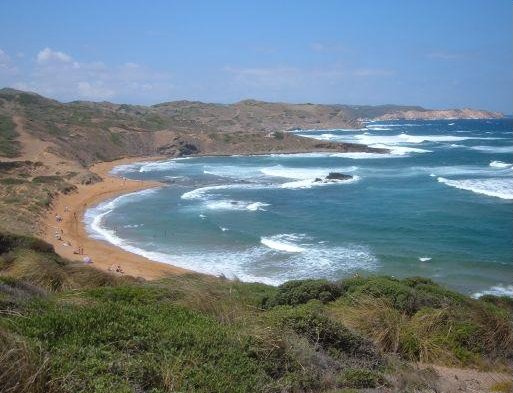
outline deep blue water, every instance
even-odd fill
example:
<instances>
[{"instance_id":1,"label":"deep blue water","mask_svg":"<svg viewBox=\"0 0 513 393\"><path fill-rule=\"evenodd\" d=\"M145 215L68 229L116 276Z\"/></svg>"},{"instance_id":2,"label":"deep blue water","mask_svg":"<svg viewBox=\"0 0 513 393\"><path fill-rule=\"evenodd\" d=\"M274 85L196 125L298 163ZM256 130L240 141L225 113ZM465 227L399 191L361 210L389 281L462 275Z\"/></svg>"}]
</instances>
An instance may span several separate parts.
<instances>
[{"instance_id":1,"label":"deep blue water","mask_svg":"<svg viewBox=\"0 0 513 393\"><path fill-rule=\"evenodd\" d=\"M243 280L278 283L291 279L310 277L340 278L357 273L389 274L399 277L417 275L427 276L465 293L488 292L513 294L513 176L512 119L501 120L415 121L369 123L365 129L356 131L332 130L298 132L304 136L325 140L357 142L391 149L392 154L314 154L188 158L159 162L134 164L115 168L117 174L136 179L156 179L170 184L159 189L123 196L88 211L86 217L91 234L150 258L199 271L238 277ZM330 184L317 184L314 179L326 176L331 170L355 176L352 180Z\"/></svg>"}]
</instances>

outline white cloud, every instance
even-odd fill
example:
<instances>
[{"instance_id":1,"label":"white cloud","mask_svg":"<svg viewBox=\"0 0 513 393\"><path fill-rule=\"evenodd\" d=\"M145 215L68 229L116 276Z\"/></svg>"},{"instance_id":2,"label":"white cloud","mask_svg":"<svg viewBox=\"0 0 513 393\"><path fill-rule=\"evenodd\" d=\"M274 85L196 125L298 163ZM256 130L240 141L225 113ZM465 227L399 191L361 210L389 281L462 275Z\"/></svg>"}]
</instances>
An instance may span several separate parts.
<instances>
[{"instance_id":1,"label":"white cloud","mask_svg":"<svg viewBox=\"0 0 513 393\"><path fill-rule=\"evenodd\" d=\"M112 66L100 61L85 62L79 61L69 54L48 48L43 48L37 55L34 61L26 71L23 78L9 78L8 85L21 89L33 91L49 97L67 101L79 99L96 100L116 100L120 102L152 102L169 99L173 89L171 73L157 71L133 62ZM3 51L0 54L0 72L3 62L11 61Z\"/></svg>"},{"instance_id":2,"label":"white cloud","mask_svg":"<svg viewBox=\"0 0 513 393\"><path fill-rule=\"evenodd\" d=\"M353 79L356 77L384 77L393 75L393 71L384 69L374 69L370 68L353 70L340 67L322 68L273 67L249 68L225 67L225 71L229 73L233 76L233 81L237 83L255 87L284 88L297 88L311 85L326 86Z\"/></svg>"},{"instance_id":3,"label":"white cloud","mask_svg":"<svg viewBox=\"0 0 513 393\"><path fill-rule=\"evenodd\" d=\"M73 61L71 56L63 52L53 50L47 47L40 51L37 55L36 60L38 64L46 64L54 62L58 62L69 63Z\"/></svg>"},{"instance_id":4,"label":"white cloud","mask_svg":"<svg viewBox=\"0 0 513 393\"><path fill-rule=\"evenodd\" d=\"M93 84L89 82L81 81L83 82L78 82L78 92L80 97L88 99L103 99L105 100L111 98L115 95L115 91L105 87L102 82L98 82Z\"/></svg>"}]
</instances>

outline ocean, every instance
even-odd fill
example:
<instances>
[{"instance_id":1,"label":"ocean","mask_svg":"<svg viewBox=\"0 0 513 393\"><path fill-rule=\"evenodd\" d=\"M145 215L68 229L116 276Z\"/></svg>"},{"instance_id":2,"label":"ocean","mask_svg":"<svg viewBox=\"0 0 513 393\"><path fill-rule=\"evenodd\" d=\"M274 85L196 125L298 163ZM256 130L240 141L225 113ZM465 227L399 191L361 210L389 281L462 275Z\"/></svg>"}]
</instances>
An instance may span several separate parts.
<instances>
[{"instance_id":1,"label":"ocean","mask_svg":"<svg viewBox=\"0 0 513 393\"><path fill-rule=\"evenodd\" d=\"M90 235L149 258L201 272L276 285L288 280L307 278L337 279L358 274L383 274L397 277L416 276L428 277L449 287L476 296L487 293L513 295L513 163L512 119L495 120L400 121L372 122L359 130L324 130L296 131L299 136L328 141L353 142L390 149L390 154L346 153L275 154L259 156L190 157L157 162L144 162L115 167L113 173L133 179L156 180L166 183L162 187L121 196L99 204L86 212L85 220ZM331 171L353 176L347 180L321 182Z\"/></svg>"}]
</instances>

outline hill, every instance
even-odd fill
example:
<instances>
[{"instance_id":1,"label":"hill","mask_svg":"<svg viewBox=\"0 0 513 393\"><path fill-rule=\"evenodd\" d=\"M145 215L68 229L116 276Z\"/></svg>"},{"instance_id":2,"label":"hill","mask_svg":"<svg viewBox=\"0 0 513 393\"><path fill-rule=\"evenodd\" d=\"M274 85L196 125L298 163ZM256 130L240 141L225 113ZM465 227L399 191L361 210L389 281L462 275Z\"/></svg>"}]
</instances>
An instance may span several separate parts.
<instances>
[{"instance_id":1,"label":"hill","mask_svg":"<svg viewBox=\"0 0 513 393\"><path fill-rule=\"evenodd\" d=\"M36 94L3 88L0 92L0 202L0 227L20 233L39 233L39 219L50 205L53 197L59 193L73 192L75 185L92 183L102 180L88 169L93 163L114 160L124 157L159 156L173 157L199 154L218 155L303 152L318 151L384 151L353 144L342 144L316 141L280 131L285 129L303 127L351 127L360 125L356 120L348 118L342 111L323 106L275 104L246 101L232 105L208 104L182 101L157 105L152 107L108 103L80 102L61 103Z\"/></svg>"},{"instance_id":2,"label":"hill","mask_svg":"<svg viewBox=\"0 0 513 393\"><path fill-rule=\"evenodd\" d=\"M302 138L283 131L299 128L360 128L360 119L408 111L426 112L423 108L390 106L374 107L270 103L249 100L227 105L182 101L149 106L85 102L63 103L30 93L0 89L0 390L13 393L118 392L394 392L511 391L510 373L513 356L512 299L488 296L478 300L453 292L423 278L355 277L335 282L308 280L288 282L277 288L194 274L177 275L153 281L103 271L58 256L51 245L29 235L40 234L40 221L57 195L74 193L78 186L102 182L101 178L90 170L92 164L124 157L196 155L326 151L385 151L360 145L328 143Z\"/></svg>"},{"instance_id":3,"label":"hill","mask_svg":"<svg viewBox=\"0 0 513 393\"><path fill-rule=\"evenodd\" d=\"M278 153L296 153L318 151L345 152L349 151L386 152L361 145L320 141L300 137L284 131L295 129L360 128L364 119L411 118L430 118L441 113L464 117L476 117L501 116L495 113L471 110L436 112L419 107L390 105L368 106L269 103L253 100L247 100L232 104L216 104L187 101L177 101L148 106L79 101L63 103L32 93L5 88L0 90L0 214L0 228L20 233L39 233L39 219L51 203L53 197L59 193L73 192L76 185L93 183L102 180L88 169L94 163L114 160L125 157L162 156L255 154Z\"/></svg>"}]
</instances>

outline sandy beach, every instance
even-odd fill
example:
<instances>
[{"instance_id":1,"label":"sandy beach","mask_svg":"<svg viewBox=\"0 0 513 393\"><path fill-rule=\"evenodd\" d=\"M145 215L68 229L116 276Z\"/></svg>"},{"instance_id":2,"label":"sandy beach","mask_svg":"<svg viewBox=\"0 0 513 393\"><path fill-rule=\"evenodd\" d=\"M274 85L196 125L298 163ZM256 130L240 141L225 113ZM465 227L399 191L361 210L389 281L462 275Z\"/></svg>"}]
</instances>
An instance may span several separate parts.
<instances>
[{"instance_id":1,"label":"sandy beach","mask_svg":"<svg viewBox=\"0 0 513 393\"><path fill-rule=\"evenodd\" d=\"M83 220L85 210L104 200L123 194L149 188L162 186L159 182L139 181L124 179L109 175L110 170L115 166L132 162L158 159L165 157L137 158L129 158L96 164L89 169L104 179L102 182L89 185L77 185L77 191L66 195L60 195L54 199L52 207L44 221L44 239L54 246L56 252L63 257L76 261L82 261L86 257L92 258L92 266L107 271L118 265L121 267L123 274L150 279L156 279L171 274L179 274L187 272L187 270L167 264L156 262L135 254L128 252L109 243L91 238L86 231ZM78 255L73 252L79 249L83 248L83 254ZM57 215L63 218L60 222L56 219ZM55 235L60 234L60 241Z\"/></svg>"}]
</instances>

